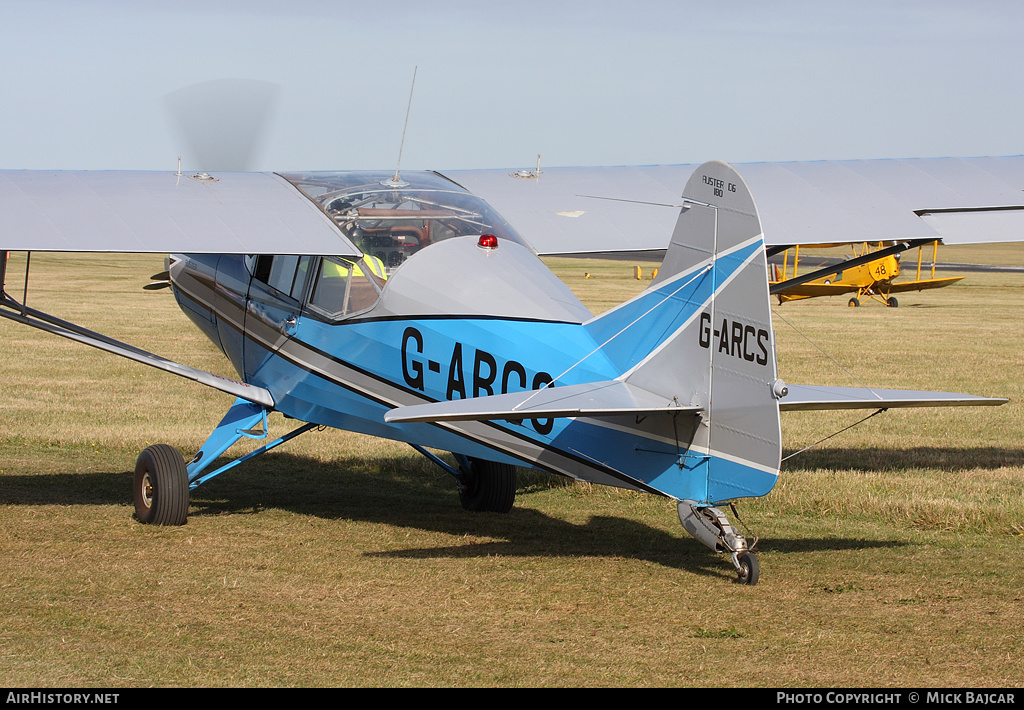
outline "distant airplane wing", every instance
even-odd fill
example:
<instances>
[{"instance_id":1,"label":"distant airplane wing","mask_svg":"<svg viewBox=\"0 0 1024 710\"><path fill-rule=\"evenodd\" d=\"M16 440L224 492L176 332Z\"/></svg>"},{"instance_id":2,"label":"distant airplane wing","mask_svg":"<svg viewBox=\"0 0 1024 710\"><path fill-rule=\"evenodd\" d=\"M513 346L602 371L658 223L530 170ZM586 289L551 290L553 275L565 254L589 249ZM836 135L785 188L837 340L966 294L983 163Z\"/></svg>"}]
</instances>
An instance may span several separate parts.
<instances>
[{"instance_id":1,"label":"distant airplane wing","mask_svg":"<svg viewBox=\"0 0 1024 710\"><path fill-rule=\"evenodd\" d=\"M891 293L901 293L939 288L951 285L965 277L945 277L947 278L926 279L910 281L895 281L891 283L888 292Z\"/></svg>"},{"instance_id":2,"label":"distant airplane wing","mask_svg":"<svg viewBox=\"0 0 1024 710\"><path fill-rule=\"evenodd\" d=\"M217 173L215 177L164 172L110 171L16 171L0 171L0 213L3 217L0 249L15 251L110 252L143 253L327 254L360 257L361 251L345 237L328 216L287 181L273 173Z\"/></svg>"},{"instance_id":3,"label":"distant airplane wing","mask_svg":"<svg viewBox=\"0 0 1024 710\"><path fill-rule=\"evenodd\" d=\"M1024 156L1009 157L799 162L734 164L755 197L768 246L938 239L947 244L1024 241ZM696 165L546 168L540 172L507 170L448 171L443 174L487 200L544 255L604 253L641 254L663 252L676 220L682 191Z\"/></svg>"},{"instance_id":4,"label":"distant airplane wing","mask_svg":"<svg viewBox=\"0 0 1024 710\"><path fill-rule=\"evenodd\" d=\"M844 409L880 409L918 407L961 406L998 406L1006 403L1008 399L983 397L963 394L940 392L819 386L787 385L788 392L779 400L780 411L833 410Z\"/></svg>"},{"instance_id":5,"label":"distant airplane wing","mask_svg":"<svg viewBox=\"0 0 1024 710\"><path fill-rule=\"evenodd\" d=\"M781 296L808 298L841 295L850 292L858 291L858 286L853 284L833 283L828 284L811 282L806 284L799 285L788 288L779 292ZM774 285L780 282L773 282L769 285Z\"/></svg>"}]
</instances>

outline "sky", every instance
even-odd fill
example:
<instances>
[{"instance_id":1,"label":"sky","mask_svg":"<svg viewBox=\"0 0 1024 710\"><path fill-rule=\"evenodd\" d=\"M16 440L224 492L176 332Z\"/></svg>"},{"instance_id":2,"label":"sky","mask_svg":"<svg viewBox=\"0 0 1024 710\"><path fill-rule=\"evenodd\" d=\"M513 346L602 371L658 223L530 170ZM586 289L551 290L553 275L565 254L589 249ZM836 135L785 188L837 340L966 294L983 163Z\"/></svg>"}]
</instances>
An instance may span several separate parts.
<instances>
[{"instance_id":1,"label":"sky","mask_svg":"<svg viewBox=\"0 0 1024 710\"><path fill-rule=\"evenodd\" d=\"M262 124L261 138L243 161L252 170L394 170L401 150L403 169L528 168L550 166L696 163L714 159L736 162L1024 154L1024 3L989 0L910 2L864 0L830 2L531 0L492 2L488 0L305 0L149 0L145 3L107 0L0 0L0 169L176 169L179 155L185 169L205 169L212 159L195 148L197 130L228 140ZM226 88L183 110L201 127L182 130L172 98L195 84L218 87L263 87L272 99L258 112Z\"/></svg>"}]
</instances>

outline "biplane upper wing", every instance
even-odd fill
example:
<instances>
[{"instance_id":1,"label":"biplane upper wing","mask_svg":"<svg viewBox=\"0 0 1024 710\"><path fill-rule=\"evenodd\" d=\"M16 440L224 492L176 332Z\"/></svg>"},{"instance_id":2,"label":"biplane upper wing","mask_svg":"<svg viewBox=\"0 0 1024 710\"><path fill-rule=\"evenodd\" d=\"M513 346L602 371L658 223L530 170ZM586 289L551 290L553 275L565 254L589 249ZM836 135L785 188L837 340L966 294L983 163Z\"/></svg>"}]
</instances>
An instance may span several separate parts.
<instances>
[{"instance_id":1,"label":"biplane upper wing","mask_svg":"<svg viewBox=\"0 0 1024 710\"><path fill-rule=\"evenodd\" d=\"M328 216L287 181L273 173L218 173L214 176L134 171L14 171L0 171L0 249L15 251L112 252L139 253L331 254L341 256L361 256L361 251L347 239Z\"/></svg>"},{"instance_id":2,"label":"biplane upper wing","mask_svg":"<svg viewBox=\"0 0 1024 710\"><path fill-rule=\"evenodd\" d=\"M755 195L767 246L940 239L947 244L959 244L1024 240L1024 156L733 164ZM679 196L696 165L636 167L547 168L540 171L480 170L443 172L446 176L486 199L529 239L540 254L637 253L664 251L664 235L671 232L681 203ZM728 191L728 184L715 188Z\"/></svg>"}]
</instances>

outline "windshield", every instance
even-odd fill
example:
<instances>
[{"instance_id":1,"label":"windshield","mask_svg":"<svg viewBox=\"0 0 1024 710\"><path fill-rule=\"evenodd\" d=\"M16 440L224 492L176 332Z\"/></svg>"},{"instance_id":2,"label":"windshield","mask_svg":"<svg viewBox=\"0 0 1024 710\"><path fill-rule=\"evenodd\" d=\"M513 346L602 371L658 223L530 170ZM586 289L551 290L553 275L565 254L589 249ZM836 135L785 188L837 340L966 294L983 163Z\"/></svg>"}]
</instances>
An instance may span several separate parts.
<instances>
[{"instance_id":1,"label":"windshield","mask_svg":"<svg viewBox=\"0 0 1024 710\"><path fill-rule=\"evenodd\" d=\"M396 187L391 174L358 172L283 173L285 178L323 209L358 248L382 261L389 270L396 268L408 257L431 244L458 236L489 234L530 247L487 203L436 173L403 174Z\"/></svg>"}]
</instances>

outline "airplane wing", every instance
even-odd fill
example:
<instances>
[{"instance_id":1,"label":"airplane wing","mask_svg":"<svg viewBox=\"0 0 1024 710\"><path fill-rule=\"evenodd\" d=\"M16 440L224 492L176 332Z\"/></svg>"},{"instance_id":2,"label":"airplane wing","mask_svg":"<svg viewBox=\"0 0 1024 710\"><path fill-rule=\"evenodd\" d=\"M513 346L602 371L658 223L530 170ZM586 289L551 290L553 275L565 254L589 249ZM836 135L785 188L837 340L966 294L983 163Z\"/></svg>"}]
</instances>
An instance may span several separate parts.
<instances>
[{"instance_id":1,"label":"airplane wing","mask_svg":"<svg viewBox=\"0 0 1024 710\"><path fill-rule=\"evenodd\" d=\"M755 196L768 246L940 239L946 244L1024 241L1024 156L1000 157L733 164ZM539 171L489 170L449 171L442 173L488 201L545 255L581 255L599 253L645 254L662 252L677 217L682 191L696 165L548 168Z\"/></svg>"},{"instance_id":2,"label":"airplane wing","mask_svg":"<svg viewBox=\"0 0 1024 710\"><path fill-rule=\"evenodd\" d=\"M793 286L777 292L781 297L790 297L809 298L841 295L860 290L858 285L841 282L824 283L820 282L810 282ZM886 293L902 293L940 288L951 285L963 279L963 276L927 279L908 281L892 281L888 288L882 289ZM782 282L771 282L772 287Z\"/></svg>"},{"instance_id":3,"label":"airplane wing","mask_svg":"<svg viewBox=\"0 0 1024 710\"><path fill-rule=\"evenodd\" d=\"M947 278L928 279L909 281L895 281L891 283L888 291L891 293L900 293L925 290L939 288L951 285L965 277L945 277Z\"/></svg>"},{"instance_id":4,"label":"airplane wing","mask_svg":"<svg viewBox=\"0 0 1024 710\"><path fill-rule=\"evenodd\" d=\"M804 284L791 287L779 292L780 296L808 298L841 295L850 292L858 291L858 287L854 285L840 283L832 283L828 284L811 282L811 283ZM780 282L771 282L771 286Z\"/></svg>"},{"instance_id":5,"label":"airplane wing","mask_svg":"<svg viewBox=\"0 0 1024 710\"><path fill-rule=\"evenodd\" d=\"M0 251L126 252L145 253L327 254L358 257L362 252L346 238L329 217L283 178L271 173L219 173L215 176L133 171L0 171ZM24 306L2 292L5 258L0 253L0 316L185 377L266 407L273 407L272 395L264 389L183 365Z\"/></svg>"},{"instance_id":6,"label":"airplane wing","mask_svg":"<svg viewBox=\"0 0 1024 710\"><path fill-rule=\"evenodd\" d=\"M147 253L324 254L359 257L362 252L344 236L330 218L288 182L274 173L226 173L191 175L168 172L108 171L15 171L0 171L0 249L15 251L47 251Z\"/></svg>"},{"instance_id":7,"label":"airplane wing","mask_svg":"<svg viewBox=\"0 0 1024 710\"><path fill-rule=\"evenodd\" d=\"M788 392L779 401L780 411L834 410L843 409L880 409L918 407L960 406L997 406L1007 403L1007 399L941 392L796 385L786 385Z\"/></svg>"}]
</instances>

